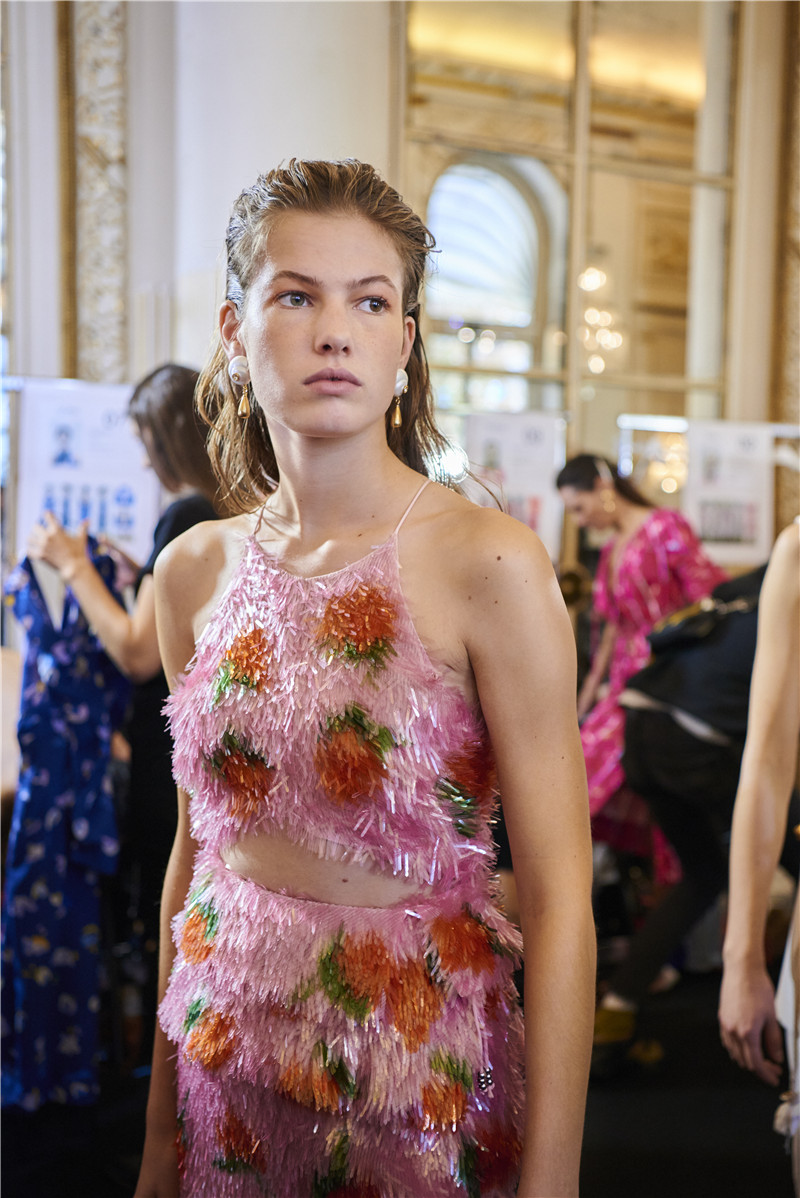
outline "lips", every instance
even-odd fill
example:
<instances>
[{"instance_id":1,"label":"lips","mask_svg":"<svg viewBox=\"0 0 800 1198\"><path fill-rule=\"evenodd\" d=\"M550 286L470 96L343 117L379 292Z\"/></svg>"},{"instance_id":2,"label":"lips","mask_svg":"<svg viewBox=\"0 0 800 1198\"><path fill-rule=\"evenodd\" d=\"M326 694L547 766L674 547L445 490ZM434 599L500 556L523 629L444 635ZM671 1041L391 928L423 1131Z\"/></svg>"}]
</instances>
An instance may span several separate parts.
<instances>
[{"instance_id":1,"label":"lips","mask_svg":"<svg viewBox=\"0 0 800 1198\"><path fill-rule=\"evenodd\" d=\"M316 383L333 382L339 382L359 386L361 385L359 379L347 370L332 368L327 368L310 376L303 380L304 385L308 385Z\"/></svg>"}]
</instances>

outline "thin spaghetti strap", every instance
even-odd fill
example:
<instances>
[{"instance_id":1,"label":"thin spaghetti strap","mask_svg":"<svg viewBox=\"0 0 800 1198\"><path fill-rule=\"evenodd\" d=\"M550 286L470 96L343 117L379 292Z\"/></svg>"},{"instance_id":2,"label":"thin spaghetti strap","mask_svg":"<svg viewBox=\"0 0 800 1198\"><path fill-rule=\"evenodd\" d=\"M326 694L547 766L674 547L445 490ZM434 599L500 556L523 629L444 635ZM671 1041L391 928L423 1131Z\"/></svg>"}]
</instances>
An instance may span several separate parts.
<instances>
[{"instance_id":1,"label":"thin spaghetti strap","mask_svg":"<svg viewBox=\"0 0 800 1198\"><path fill-rule=\"evenodd\" d=\"M269 494L258 510L258 517L250 537L256 539L260 530L262 522L266 513L267 504L271 494Z\"/></svg>"},{"instance_id":2,"label":"thin spaghetti strap","mask_svg":"<svg viewBox=\"0 0 800 1198\"><path fill-rule=\"evenodd\" d=\"M417 501L420 496L431 480L426 478L413 497L399 521L392 535L396 537Z\"/></svg>"}]
</instances>

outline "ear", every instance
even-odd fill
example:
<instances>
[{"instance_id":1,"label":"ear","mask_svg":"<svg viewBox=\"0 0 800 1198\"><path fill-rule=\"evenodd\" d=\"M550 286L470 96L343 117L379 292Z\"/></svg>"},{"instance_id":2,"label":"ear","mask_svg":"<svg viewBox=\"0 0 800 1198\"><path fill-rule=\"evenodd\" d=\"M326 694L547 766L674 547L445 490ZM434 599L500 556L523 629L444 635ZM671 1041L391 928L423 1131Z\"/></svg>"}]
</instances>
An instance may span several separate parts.
<instances>
[{"instance_id":1,"label":"ear","mask_svg":"<svg viewBox=\"0 0 800 1198\"><path fill-rule=\"evenodd\" d=\"M229 358L239 355L247 356L243 344L239 338L240 322L238 313L234 305L230 300L226 300L220 307L219 316L220 335L225 351Z\"/></svg>"},{"instance_id":2,"label":"ear","mask_svg":"<svg viewBox=\"0 0 800 1198\"><path fill-rule=\"evenodd\" d=\"M416 323L413 317L407 314L404 318L404 325L403 346L400 363L401 367L405 367L409 359L416 335Z\"/></svg>"}]
</instances>

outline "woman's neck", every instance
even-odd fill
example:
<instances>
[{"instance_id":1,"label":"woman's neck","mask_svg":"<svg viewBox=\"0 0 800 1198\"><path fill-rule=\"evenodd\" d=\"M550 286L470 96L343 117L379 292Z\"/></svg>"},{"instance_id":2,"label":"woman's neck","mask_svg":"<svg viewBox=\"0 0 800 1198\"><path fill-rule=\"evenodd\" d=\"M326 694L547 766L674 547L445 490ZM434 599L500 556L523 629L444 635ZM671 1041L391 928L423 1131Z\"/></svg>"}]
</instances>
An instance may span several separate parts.
<instances>
[{"instance_id":1,"label":"woman's neck","mask_svg":"<svg viewBox=\"0 0 800 1198\"><path fill-rule=\"evenodd\" d=\"M624 538L628 538L635 533L647 519L652 512L653 508L633 503L617 494L615 498L616 504L615 520L614 522L619 534Z\"/></svg>"},{"instance_id":2,"label":"woman's neck","mask_svg":"<svg viewBox=\"0 0 800 1198\"><path fill-rule=\"evenodd\" d=\"M291 452L276 452L280 483L267 502L267 508L273 517L300 539L334 539L353 530L361 530L368 524L394 517L395 511L407 497L416 476L385 444L377 453L355 455L342 451L343 447L326 442L319 446L304 446Z\"/></svg>"}]
</instances>

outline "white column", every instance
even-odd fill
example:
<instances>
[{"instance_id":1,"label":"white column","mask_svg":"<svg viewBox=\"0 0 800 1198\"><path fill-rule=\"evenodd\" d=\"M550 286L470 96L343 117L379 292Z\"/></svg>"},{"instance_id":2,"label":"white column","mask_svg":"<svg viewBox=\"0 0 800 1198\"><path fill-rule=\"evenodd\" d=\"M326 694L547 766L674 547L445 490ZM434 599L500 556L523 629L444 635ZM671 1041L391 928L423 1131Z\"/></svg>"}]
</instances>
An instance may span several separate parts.
<instances>
[{"instance_id":1,"label":"white column","mask_svg":"<svg viewBox=\"0 0 800 1198\"><path fill-rule=\"evenodd\" d=\"M740 12L740 43L739 123L735 167L736 191L732 223L731 302L727 324L728 418L743 421L764 419L769 409L769 395L774 327L774 307L780 161L780 139L778 123L782 118L782 103L785 21L785 6L780 3L757 3L753 0L743 0Z\"/></svg>"},{"instance_id":2,"label":"white column","mask_svg":"<svg viewBox=\"0 0 800 1198\"><path fill-rule=\"evenodd\" d=\"M48 0L38 3L13 0L5 5L7 40L5 50L8 94L7 167L9 225L7 231L9 253L11 370L12 374L59 378L61 369L60 226L58 110L58 69L55 4Z\"/></svg>"},{"instance_id":3,"label":"white column","mask_svg":"<svg viewBox=\"0 0 800 1198\"><path fill-rule=\"evenodd\" d=\"M234 198L260 174L291 157L359 157L385 172L391 163L390 72L391 4L384 0L313 2L289 0L249 3L186 0L175 6L176 164L176 300L174 350L180 361L196 362L205 356L217 305L221 298L220 267L224 233Z\"/></svg>"},{"instance_id":4,"label":"white column","mask_svg":"<svg viewBox=\"0 0 800 1198\"><path fill-rule=\"evenodd\" d=\"M723 333L725 306L726 258L726 210L730 199L726 190L709 186L698 185L693 188L690 238L686 362L686 373L691 379L721 379L723 362ZM705 174L726 173L728 152L731 72L729 24L732 18L732 5L727 2L705 3L701 8L703 45L706 68L706 94L698 113L695 137L695 170ZM707 419L719 416L717 395L698 388L687 395L686 414L689 418Z\"/></svg>"}]
</instances>

